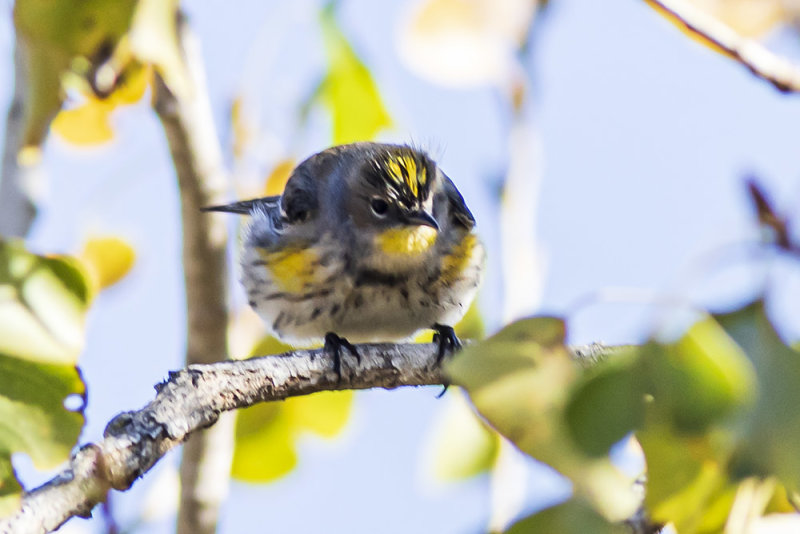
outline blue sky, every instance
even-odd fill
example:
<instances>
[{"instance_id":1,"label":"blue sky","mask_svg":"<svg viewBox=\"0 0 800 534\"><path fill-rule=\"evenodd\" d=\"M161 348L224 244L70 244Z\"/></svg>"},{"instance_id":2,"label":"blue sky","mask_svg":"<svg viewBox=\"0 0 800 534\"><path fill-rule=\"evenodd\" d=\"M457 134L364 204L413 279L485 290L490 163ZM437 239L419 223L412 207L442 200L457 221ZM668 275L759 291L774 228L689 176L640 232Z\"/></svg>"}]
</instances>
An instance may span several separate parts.
<instances>
[{"instance_id":1,"label":"blue sky","mask_svg":"<svg viewBox=\"0 0 800 534\"><path fill-rule=\"evenodd\" d=\"M540 310L555 313L574 311L577 300L605 288L624 288L640 302L615 302L599 298L570 317L570 341L637 342L680 315L653 302L653 294L715 307L728 307L752 295L761 283L742 260L725 269L707 267L729 244L757 237L742 180L747 173L754 173L785 211L800 205L800 164L797 147L800 119L800 98L782 95L738 65L692 42L638 0L553 0L539 28L530 57L532 115L543 150L542 181L538 199L530 199L545 268ZM179 223L175 182L159 123L143 104L117 114L117 139L105 149L78 151L51 137L46 147L43 169L51 187L29 242L39 251L74 251L88 233L115 233L130 239L138 251L138 262L128 279L100 296L91 316L86 352L80 363L90 390L84 441L98 439L106 422L119 411L139 407L153 397L152 386L182 363L184 335ZM221 517L221 532L241 532L259 525L274 532L413 532L464 533L481 531L489 512L486 476L458 485L432 485L421 461L443 404L433 388L359 392L352 420L338 441L303 440L300 467L280 483L260 487L234 483ZM397 127L385 137L431 143L445 172L455 180L475 214L490 255L488 280L481 299L490 326L498 327L501 288L495 177L505 164L505 123L496 97L490 89L455 90L436 86L415 76L398 60L394 40L404 1L343 0L340 15L345 32L373 71ZM230 103L245 87L253 99L264 93L263 116L280 124L282 104L310 79L323 59L312 10L298 9L284 37L288 44L261 71L258 53L280 25L275 2L186 1L191 23L202 42L213 103L223 141L230 135L225 123ZM800 337L800 277L795 269L782 265L772 310L786 337ZM5 108L12 86L10 19L7 8L0 19L0 101ZM530 507L563 495L564 487L531 462L528 466ZM132 518L156 477L151 473L128 493L115 495L114 503L123 524ZM308 155L329 143L324 116L295 144ZM798 58L800 50L791 35L775 35L770 44ZM100 523L74 520L68 532L97 531ZM156 468L159 472L177 464L178 454L173 452ZM22 461L24 480L42 480ZM153 532L170 532L171 522L166 519Z\"/></svg>"}]
</instances>

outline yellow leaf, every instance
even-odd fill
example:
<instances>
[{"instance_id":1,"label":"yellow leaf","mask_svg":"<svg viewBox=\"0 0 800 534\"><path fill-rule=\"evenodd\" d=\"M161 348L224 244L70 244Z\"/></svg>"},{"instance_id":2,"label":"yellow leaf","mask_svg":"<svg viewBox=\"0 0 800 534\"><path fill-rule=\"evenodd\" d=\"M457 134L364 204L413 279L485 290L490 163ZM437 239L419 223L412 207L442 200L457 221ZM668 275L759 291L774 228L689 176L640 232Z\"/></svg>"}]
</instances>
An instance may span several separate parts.
<instances>
[{"instance_id":1,"label":"yellow leaf","mask_svg":"<svg viewBox=\"0 0 800 534\"><path fill-rule=\"evenodd\" d=\"M53 131L70 143L81 146L88 146L100 144L110 141L113 137L113 130L110 122L111 114L117 106L130 104L140 101L152 77L152 70L138 65L127 70L125 78L107 98L100 99L87 92L85 102L74 108L61 110L56 116L52 124Z\"/></svg>"},{"instance_id":2,"label":"yellow leaf","mask_svg":"<svg viewBox=\"0 0 800 534\"><path fill-rule=\"evenodd\" d=\"M350 415L353 399L353 391L331 391L327 392L320 392L310 395L288 399L284 404L284 408L292 419L292 423L299 430L307 430L326 438L333 438L344 428Z\"/></svg>"},{"instance_id":3,"label":"yellow leaf","mask_svg":"<svg viewBox=\"0 0 800 534\"><path fill-rule=\"evenodd\" d=\"M336 22L332 5L328 6L322 13L322 26L328 61L328 72L320 87L318 96L331 112L333 121L333 144L341 144L372 139L382 129L391 125L391 119L383 104L377 87L368 69L356 54L342 33Z\"/></svg>"},{"instance_id":4,"label":"yellow leaf","mask_svg":"<svg viewBox=\"0 0 800 534\"><path fill-rule=\"evenodd\" d=\"M267 482L278 478L290 472L298 462L294 448L294 431L291 421L282 408L282 403L263 403L238 411L236 427L236 437L232 467L232 476L240 480L250 482Z\"/></svg>"},{"instance_id":5,"label":"yellow leaf","mask_svg":"<svg viewBox=\"0 0 800 534\"><path fill-rule=\"evenodd\" d=\"M444 481L457 481L477 475L488 470L494 465L499 448L499 435L488 428L475 414L463 395L454 385L448 393L446 404L436 425L436 432L431 445L433 452L433 470L436 477Z\"/></svg>"},{"instance_id":6,"label":"yellow leaf","mask_svg":"<svg viewBox=\"0 0 800 534\"><path fill-rule=\"evenodd\" d=\"M135 261L135 252L131 245L119 237L94 237L87 241L80 255L98 289L104 289L116 283L128 273Z\"/></svg>"},{"instance_id":7,"label":"yellow leaf","mask_svg":"<svg viewBox=\"0 0 800 534\"><path fill-rule=\"evenodd\" d=\"M267 179L265 187L265 195L267 196L280 195L283 191L286 184L296 164L295 160L291 158L286 158L275 165Z\"/></svg>"},{"instance_id":8,"label":"yellow leaf","mask_svg":"<svg viewBox=\"0 0 800 534\"><path fill-rule=\"evenodd\" d=\"M113 137L113 132L109 121L111 112L114 108L105 102L91 98L76 108L62 110L56 116L52 124L53 131L70 143L81 146L89 146L109 142Z\"/></svg>"}]
</instances>

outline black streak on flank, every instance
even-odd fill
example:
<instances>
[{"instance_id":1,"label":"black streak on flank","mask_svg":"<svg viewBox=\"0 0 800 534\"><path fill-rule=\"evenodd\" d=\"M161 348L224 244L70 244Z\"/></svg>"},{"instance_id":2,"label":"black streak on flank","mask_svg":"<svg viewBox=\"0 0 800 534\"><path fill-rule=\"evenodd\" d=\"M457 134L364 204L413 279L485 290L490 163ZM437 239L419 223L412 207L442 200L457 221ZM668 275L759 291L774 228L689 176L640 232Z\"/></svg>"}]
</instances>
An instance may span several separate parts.
<instances>
[{"instance_id":1,"label":"black streak on flank","mask_svg":"<svg viewBox=\"0 0 800 534\"><path fill-rule=\"evenodd\" d=\"M285 318L285 313L281 311L278 316L273 323L272 327L273 331L278 331L281 325L281 324Z\"/></svg>"},{"instance_id":2,"label":"black streak on flank","mask_svg":"<svg viewBox=\"0 0 800 534\"><path fill-rule=\"evenodd\" d=\"M355 280L355 286L358 287L366 285L383 285L395 287L404 279L395 275L373 270L363 270L358 273Z\"/></svg>"}]
</instances>

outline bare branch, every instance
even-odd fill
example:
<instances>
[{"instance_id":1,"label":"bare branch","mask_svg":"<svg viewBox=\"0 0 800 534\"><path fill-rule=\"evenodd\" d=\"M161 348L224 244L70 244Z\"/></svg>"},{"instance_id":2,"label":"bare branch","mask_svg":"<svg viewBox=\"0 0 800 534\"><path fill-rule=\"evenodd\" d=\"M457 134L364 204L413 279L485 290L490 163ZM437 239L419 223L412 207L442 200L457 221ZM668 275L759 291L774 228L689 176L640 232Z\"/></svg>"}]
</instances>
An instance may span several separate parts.
<instances>
[{"instance_id":1,"label":"bare branch","mask_svg":"<svg viewBox=\"0 0 800 534\"><path fill-rule=\"evenodd\" d=\"M676 24L746 67L756 76L770 83L780 91L789 93L800 92L800 68L792 63L770 51L757 41L742 36L726 25L684 0L644 0Z\"/></svg>"},{"instance_id":2,"label":"bare branch","mask_svg":"<svg viewBox=\"0 0 800 534\"><path fill-rule=\"evenodd\" d=\"M168 380L158 385L155 399L139 411L121 413L108 424L101 443L83 445L73 457L67 469L42 486L24 494L20 511L12 517L0 520L0 533L34 534L52 531L74 516L89 517L94 506L104 500L109 489L126 490L167 452L187 439L193 432L213 425L222 413L262 402L279 400L326 390L385 388L442 384L444 378L437 364L437 344L373 344L357 346L362 360L359 365L349 355L343 363L343 375L340 382L334 372L332 358L322 349L297 351L247 360L192 365L183 370L171 373ZM615 347L592 346L572 349L575 359L590 358L595 362L615 352Z\"/></svg>"},{"instance_id":3,"label":"bare branch","mask_svg":"<svg viewBox=\"0 0 800 534\"><path fill-rule=\"evenodd\" d=\"M183 263L187 313L187 364L216 362L226 353L226 330L228 323L226 300L226 253L227 231L222 215L202 213L200 207L222 202L226 186L222 155L214 123L199 43L191 33L187 24L178 21L180 43L191 85L191 93L178 95L172 92L161 77L157 77L154 106L165 130L179 184L183 233ZM233 419L228 418L205 433L196 435L184 447L180 470L181 493L177 534L213 534L216 529L219 507L227 496L233 447Z\"/></svg>"}]
</instances>

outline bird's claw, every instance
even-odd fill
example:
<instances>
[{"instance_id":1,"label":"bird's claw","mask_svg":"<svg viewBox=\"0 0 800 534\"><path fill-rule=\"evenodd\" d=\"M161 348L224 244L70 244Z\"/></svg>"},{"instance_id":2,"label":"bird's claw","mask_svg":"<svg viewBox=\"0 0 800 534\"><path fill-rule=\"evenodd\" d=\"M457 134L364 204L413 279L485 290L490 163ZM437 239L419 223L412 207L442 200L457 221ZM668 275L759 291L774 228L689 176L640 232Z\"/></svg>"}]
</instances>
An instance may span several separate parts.
<instances>
[{"instance_id":1,"label":"bird's claw","mask_svg":"<svg viewBox=\"0 0 800 534\"><path fill-rule=\"evenodd\" d=\"M337 381L341 381L342 377L341 368L341 348L343 347L349 351L356 359L359 366L361 362L361 357L355 346L346 339L337 335L332 332L330 332L325 335L324 351L328 353L333 357L334 365L334 371L337 377Z\"/></svg>"},{"instance_id":2,"label":"bird's claw","mask_svg":"<svg viewBox=\"0 0 800 534\"><path fill-rule=\"evenodd\" d=\"M446 355L454 352L462 347L462 345L455 332L453 327L439 324L438 323L433 325L432 329L434 329L433 342L438 344L437 358L436 362L439 366ZM450 384L445 383L441 392L436 398L440 398L445 394Z\"/></svg>"}]
</instances>

